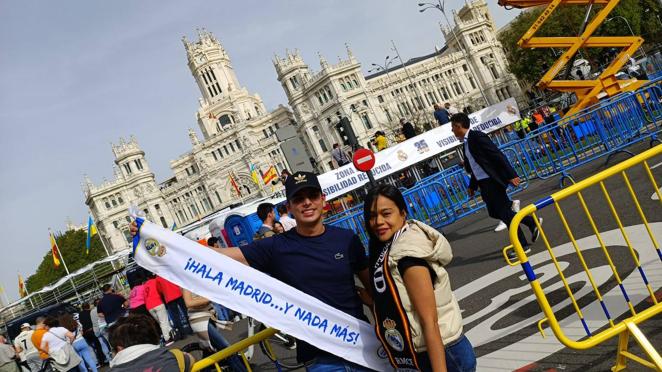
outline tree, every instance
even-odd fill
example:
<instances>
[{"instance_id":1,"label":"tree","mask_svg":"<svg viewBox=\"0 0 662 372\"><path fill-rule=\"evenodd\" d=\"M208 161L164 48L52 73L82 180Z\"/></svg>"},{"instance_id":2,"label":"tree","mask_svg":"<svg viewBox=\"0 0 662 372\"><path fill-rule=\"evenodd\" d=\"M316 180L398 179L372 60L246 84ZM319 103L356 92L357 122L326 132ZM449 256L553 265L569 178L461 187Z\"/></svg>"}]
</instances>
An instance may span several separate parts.
<instances>
[{"instance_id":1,"label":"tree","mask_svg":"<svg viewBox=\"0 0 662 372\"><path fill-rule=\"evenodd\" d=\"M565 50L550 48L529 49L519 47L517 43L546 7L536 7L523 12L499 35L499 40L505 48L510 70L519 80L529 84L536 83L553 64ZM609 15L610 21L602 24L593 35L598 36L629 36L630 32L624 20L616 17L623 17L628 21L635 35L641 35L645 40L644 48L662 42L662 26L658 17L662 18L660 4L655 0L622 0ZM535 36L567 36L578 35L584 19L586 6L560 6L551 15L541 28L536 32ZM582 48L580 52L580 58L584 58L590 61L594 71L600 71L603 64L611 62L614 51L609 48ZM601 9L594 5L590 19ZM563 70L556 77L563 76Z\"/></svg>"},{"instance_id":2,"label":"tree","mask_svg":"<svg viewBox=\"0 0 662 372\"><path fill-rule=\"evenodd\" d=\"M73 272L91 263L99 260L107 256L98 235L92 236L89 253L90 254L86 254L86 244L87 232L83 230L70 230L62 234L57 234L55 238L63 258L66 263L69 270ZM31 293L39 290L45 286L55 282L66 275L63 263L56 269L54 265L50 247L49 247L36 272L27 279L26 284L27 289ZM44 245L49 245L48 236L44 236Z\"/></svg>"}]
</instances>

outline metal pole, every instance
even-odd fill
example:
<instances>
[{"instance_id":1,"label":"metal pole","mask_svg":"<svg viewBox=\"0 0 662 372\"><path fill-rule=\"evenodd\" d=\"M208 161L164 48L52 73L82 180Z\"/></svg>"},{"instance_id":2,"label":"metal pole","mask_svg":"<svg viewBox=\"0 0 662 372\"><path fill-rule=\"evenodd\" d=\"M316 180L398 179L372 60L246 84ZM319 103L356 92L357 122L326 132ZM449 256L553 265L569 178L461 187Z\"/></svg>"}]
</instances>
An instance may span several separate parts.
<instances>
[{"instance_id":1,"label":"metal pole","mask_svg":"<svg viewBox=\"0 0 662 372\"><path fill-rule=\"evenodd\" d=\"M370 169L366 173L368 177L371 188L376 186L376 181Z\"/></svg>"},{"instance_id":2,"label":"metal pole","mask_svg":"<svg viewBox=\"0 0 662 372\"><path fill-rule=\"evenodd\" d=\"M410 83L414 89L414 93L421 101L421 105L423 105L423 98L418 86L416 84L413 80L409 72L409 71L403 61L395 44L393 40L391 40L391 42L393 46L393 50L396 54L401 63L401 65L405 71L406 74ZM419 110L415 104L416 111L420 111ZM415 103L418 104L418 102Z\"/></svg>"},{"instance_id":3,"label":"metal pole","mask_svg":"<svg viewBox=\"0 0 662 372\"><path fill-rule=\"evenodd\" d=\"M81 302L81 299L79 294L76 288L75 281L74 283L73 278L69 277L70 273L67 266L63 256L61 253L57 244L57 242L55 242L55 243L55 247L64 267L67 274L67 276L72 285L74 291L79 302ZM49 234L52 234L51 230L49 228ZM55 240L54 235L53 237L54 242Z\"/></svg>"}]
</instances>

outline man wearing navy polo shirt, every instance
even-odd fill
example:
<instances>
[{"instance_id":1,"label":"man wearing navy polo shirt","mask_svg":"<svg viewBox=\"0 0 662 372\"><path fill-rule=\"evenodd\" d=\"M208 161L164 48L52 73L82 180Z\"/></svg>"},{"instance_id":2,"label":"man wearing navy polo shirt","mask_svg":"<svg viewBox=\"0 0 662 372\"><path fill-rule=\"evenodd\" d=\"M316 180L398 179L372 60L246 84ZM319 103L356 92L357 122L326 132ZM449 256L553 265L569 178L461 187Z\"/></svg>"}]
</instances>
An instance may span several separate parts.
<instances>
[{"instance_id":1,"label":"man wearing navy polo shirt","mask_svg":"<svg viewBox=\"0 0 662 372\"><path fill-rule=\"evenodd\" d=\"M295 228L281 234L261 240L240 248L224 248L217 251L267 274L322 301L327 304L356 318L366 320L363 310L363 304L355 288L354 275L358 275L365 288L369 288L368 264L364 248L358 237L353 231L323 224L322 210L325 203L325 197L315 174L307 172L297 172L287 178L285 184L288 209L295 219L297 224ZM344 371L368 371L368 369L316 348L302 341L297 341L297 360L305 363L308 372Z\"/></svg>"}]
</instances>

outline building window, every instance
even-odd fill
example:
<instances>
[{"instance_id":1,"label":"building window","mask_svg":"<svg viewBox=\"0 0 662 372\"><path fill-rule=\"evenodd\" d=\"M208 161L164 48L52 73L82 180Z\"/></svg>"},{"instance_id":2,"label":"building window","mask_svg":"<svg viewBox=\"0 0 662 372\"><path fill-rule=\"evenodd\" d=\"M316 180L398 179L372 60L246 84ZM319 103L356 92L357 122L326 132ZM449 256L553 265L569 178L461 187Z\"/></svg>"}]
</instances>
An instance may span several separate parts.
<instances>
[{"instance_id":1,"label":"building window","mask_svg":"<svg viewBox=\"0 0 662 372\"><path fill-rule=\"evenodd\" d=\"M219 191L215 191L215 194L220 205L221 203L222 205L222 200L218 192Z\"/></svg>"},{"instance_id":2,"label":"building window","mask_svg":"<svg viewBox=\"0 0 662 372\"><path fill-rule=\"evenodd\" d=\"M232 152L235 152L235 148L233 143L231 142L230 141L229 146Z\"/></svg>"},{"instance_id":3,"label":"building window","mask_svg":"<svg viewBox=\"0 0 662 372\"><path fill-rule=\"evenodd\" d=\"M382 95L378 95L377 98L379 103L384 103L384 99Z\"/></svg>"},{"instance_id":4,"label":"building window","mask_svg":"<svg viewBox=\"0 0 662 372\"><path fill-rule=\"evenodd\" d=\"M132 169L131 168L130 163L126 163L122 166L124 166L126 172L130 175L132 173Z\"/></svg>"},{"instance_id":5,"label":"building window","mask_svg":"<svg viewBox=\"0 0 662 372\"><path fill-rule=\"evenodd\" d=\"M104 202L106 209L110 209L111 207L110 202L109 204L108 200L104 200Z\"/></svg>"},{"instance_id":6,"label":"building window","mask_svg":"<svg viewBox=\"0 0 662 372\"><path fill-rule=\"evenodd\" d=\"M229 115L226 114L219 117L218 122L221 126L222 127L224 126L232 123L231 119Z\"/></svg>"},{"instance_id":7,"label":"building window","mask_svg":"<svg viewBox=\"0 0 662 372\"><path fill-rule=\"evenodd\" d=\"M369 130L372 129L372 125L369 119L367 114L365 113L361 115L361 118L365 127Z\"/></svg>"},{"instance_id":8,"label":"building window","mask_svg":"<svg viewBox=\"0 0 662 372\"><path fill-rule=\"evenodd\" d=\"M119 224L118 221L114 221L112 222L114 227L117 229L119 228Z\"/></svg>"},{"instance_id":9,"label":"building window","mask_svg":"<svg viewBox=\"0 0 662 372\"><path fill-rule=\"evenodd\" d=\"M115 199L114 198L112 199L111 200L113 207L117 207L118 204L117 203Z\"/></svg>"},{"instance_id":10,"label":"building window","mask_svg":"<svg viewBox=\"0 0 662 372\"><path fill-rule=\"evenodd\" d=\"M134 160L136 166L138 170L143 170L143 167L140 159L135 159L137 160Z\"/></svg>"},{"instance_id":11,"label":"building window","mask_svg":"<svg viewBox=\"0 0 662 372\"><path fill-rule=\"evenodd\" d=\"M236 145L239 150L241 149L241 147L240 143L238 139L236 139L235 142Z\"/></svg>"},{"instance_id":12,"label":"building window","mask_svg":"<svg viewBox=\"0 0 662 372\"><path fill-rule=\"evenodd\" d=\"M212 151L212 155L215 161L218 161L217 155L216 155L215 151Z\"/></svg>"},{"instance_id":13,"label":"building window","mask_svg":"<svg viewBox=\"0 0 662 372\"><path fill-rule=\"evenodd\" d=\"M166 228L168 228L168 226L164 217L162 216L161 215L160 220L161 222L163 227Z\"/></svg>"},{"instance_id":14,"label":"building window","mask_svg":"<svg viewBox=\"0 0 662 372\"><path fill-rule=\"evenodd\" d=\"M124 203L123 199L120 194L116 194L119 203L122 204Z\"/></svg>"},{"instance_id":15,"label":"building window","mask_svg":"<svg viewBox=\"0 0 662 372\"><path fill-rule=\"evenodd\" d=\"M230 155L228 150L225 144L223 147L223 149L226 154L227 155L229 156Z\"/></svg>"}]
</instances>

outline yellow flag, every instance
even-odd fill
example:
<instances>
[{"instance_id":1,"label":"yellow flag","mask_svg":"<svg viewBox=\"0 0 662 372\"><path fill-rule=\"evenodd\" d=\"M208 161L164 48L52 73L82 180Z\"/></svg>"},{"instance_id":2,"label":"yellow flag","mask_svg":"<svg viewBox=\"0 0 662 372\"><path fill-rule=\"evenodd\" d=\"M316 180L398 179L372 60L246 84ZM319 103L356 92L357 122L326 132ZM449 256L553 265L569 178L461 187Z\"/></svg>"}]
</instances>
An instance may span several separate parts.
<instances>
[{"instance_id":1,"label":"yellow flag","mask_svg":"<svg viewBox=\"0 0 662 372\"><path fill-rule=\"evenodd\" d=\"M60 260L58 257L58 251L57 244L53 235L51 231L50 234L50 239L53 261L56 268L60 266Z\"/></svg>"}]
</instances>

